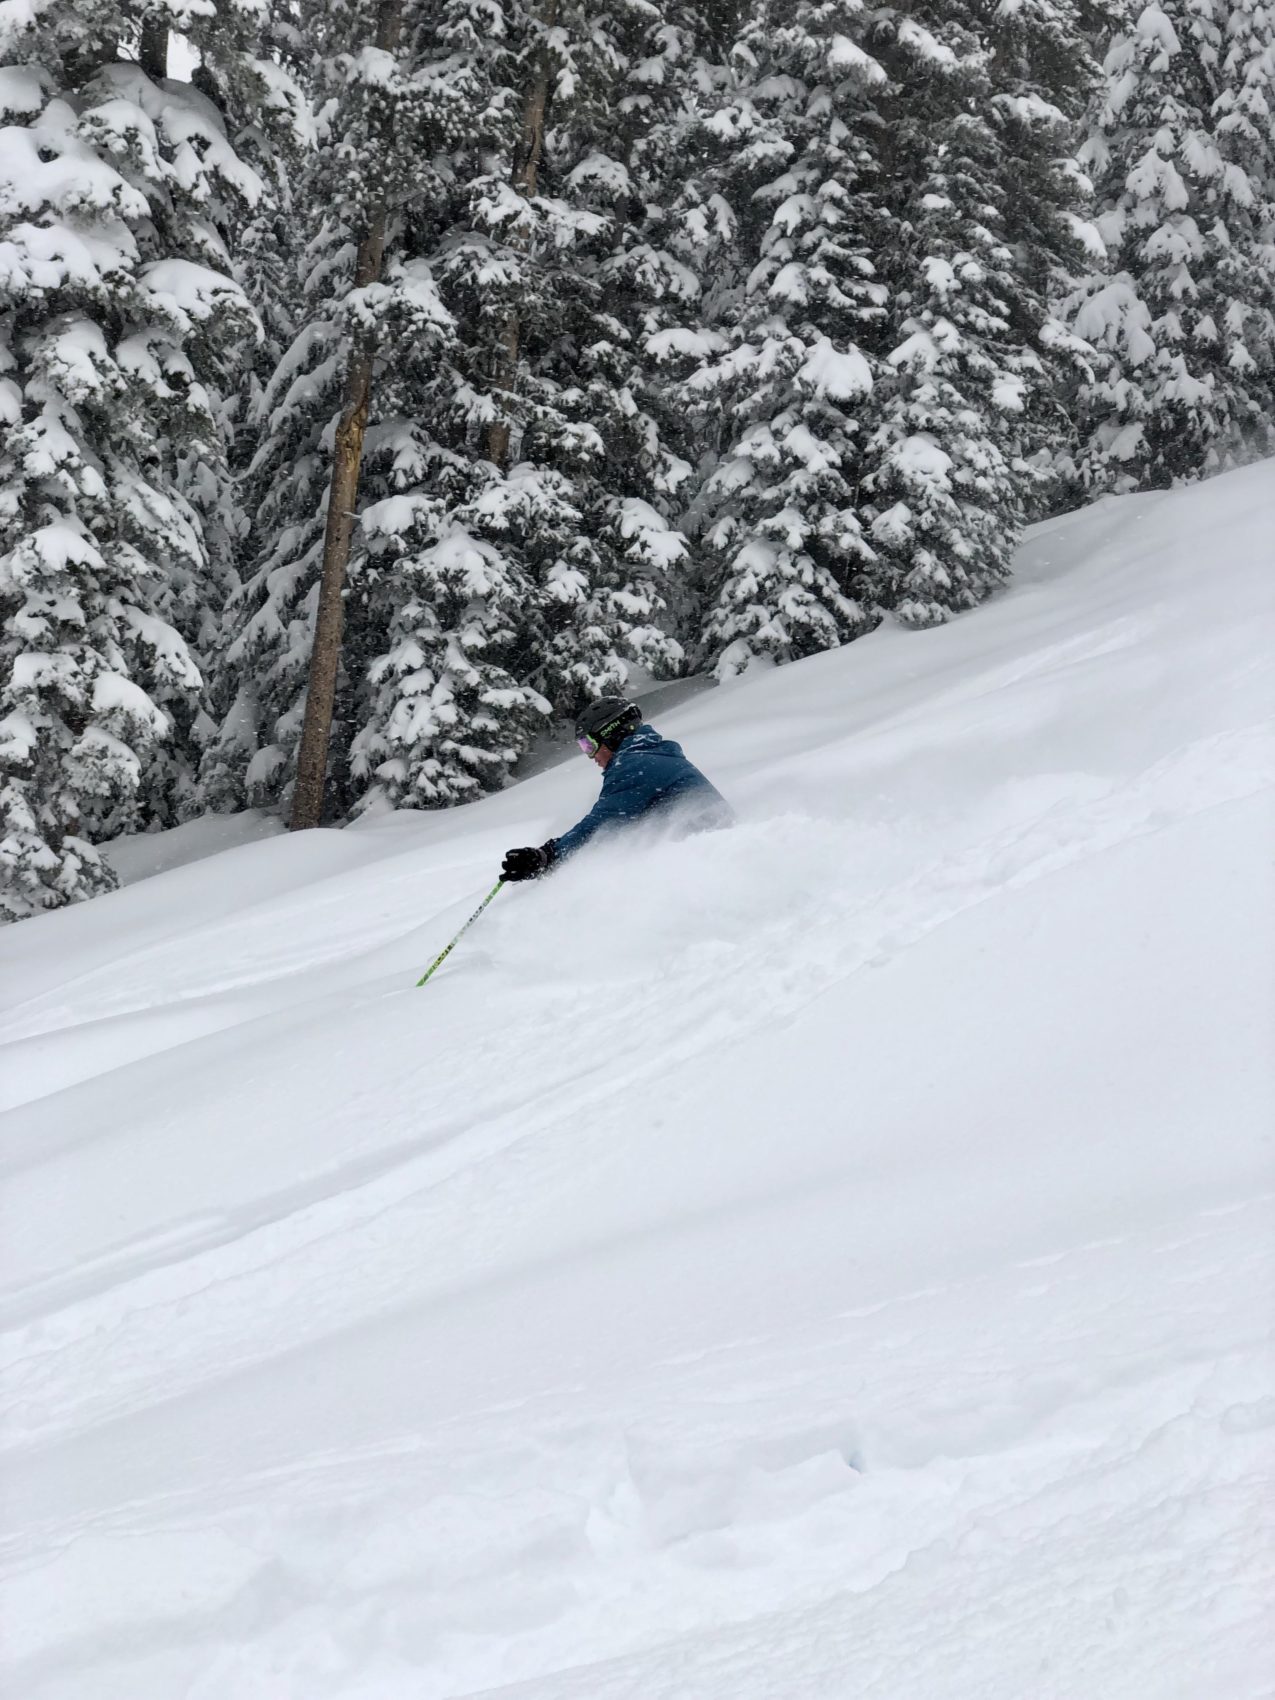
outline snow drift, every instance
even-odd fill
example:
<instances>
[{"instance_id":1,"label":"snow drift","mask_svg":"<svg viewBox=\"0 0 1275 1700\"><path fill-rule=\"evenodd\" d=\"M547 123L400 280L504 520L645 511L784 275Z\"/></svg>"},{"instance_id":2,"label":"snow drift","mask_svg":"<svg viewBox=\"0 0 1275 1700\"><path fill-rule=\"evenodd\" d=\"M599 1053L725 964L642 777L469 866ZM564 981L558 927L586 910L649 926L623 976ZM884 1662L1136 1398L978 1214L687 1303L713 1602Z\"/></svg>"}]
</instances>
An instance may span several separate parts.
<instances>
[{"instance_id":1,"label":"snow drift","mask_svg":"<svg viewBox=\"0 0 1275 1700\"><path fill-rule=\"evenodd\" d=\"M425 992L412 983L492 880L504 847L542 841L589 805L597 774L577 760L467 809L240 844L197 861L190 827L163 873L4 933L3 1081L6 1689L29 1700L431 1700L497 1692L530 1700L1129 1696L1267 1695L1258 1619L1275 1574L1260 1508L1272 1465L1273 1021L1272 463L1178 492L1107 501L1030 533L1011 592L974 616L920 635L885 629L846 650L704 694L659 722L741 809L738 829L678 844L639 835L583 855L543 885L505 891Z\"/></svg>"}]
</instances>

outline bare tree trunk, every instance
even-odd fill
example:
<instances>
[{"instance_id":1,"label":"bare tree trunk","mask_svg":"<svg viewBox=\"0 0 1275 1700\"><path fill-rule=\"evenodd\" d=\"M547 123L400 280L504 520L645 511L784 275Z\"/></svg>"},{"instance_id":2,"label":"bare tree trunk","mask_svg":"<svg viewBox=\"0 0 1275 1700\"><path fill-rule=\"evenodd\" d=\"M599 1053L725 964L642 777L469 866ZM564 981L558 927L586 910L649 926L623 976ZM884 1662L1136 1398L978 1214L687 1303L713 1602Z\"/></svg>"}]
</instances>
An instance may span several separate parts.
<instances>
[{"instance_id":1,"label":"bare tree trunk","mask_svg":"<svg viewBox=\"0 0 1275 1700\"><path fill-rule=\"evenodd\" d=\"M524 197L536 194L539 166L542 159L551 67L548 49L542 44L535 57L524 102L521 133L512 174L513 187ZM499 338L494 374L495 386L511 400L515 385L521 338L521 315L516 306L509 310ZM489 425L487 436L488 457L503 469L507 462L510 438L510 422L507 415ZM553 28L557 19L558 0L543 0L538 19L546 31ZM526 249L527 238L515 238L515 243Z\"/></svg>"},{"instance_id":2,"label":"bare tree trunk","mask_svg":"<svg viewBox=\"0 0 1275 1700\"><path fill-rule=\"evenodd\" d=\"M321 824L335 693L341 654L344 619L343 594L353 532L362 453L372 389L374 349L368 336L357 335L348 357L342 413L336 431L322 561L322 571L296 780L289 826L293 832ZM357 250L353 288L360 289L379 279L383 265L388 209L384 199L374 202ZM402 17L401 0L383 0L378 17L376 46L391 53L398 45Z\"/></svg>"},{"instance_id":3,"label":"bare tree trunk","mask_svg":"<svg viewBox=\"0 0 1275 1700\"><path fill-rule=\"evenodd\" d=\"M157 82L167 77L167 68L169 33L167 25L152 15L147 17L142 26L139 49L139 64L150 79Z\"/></svg>"}]
</instances>

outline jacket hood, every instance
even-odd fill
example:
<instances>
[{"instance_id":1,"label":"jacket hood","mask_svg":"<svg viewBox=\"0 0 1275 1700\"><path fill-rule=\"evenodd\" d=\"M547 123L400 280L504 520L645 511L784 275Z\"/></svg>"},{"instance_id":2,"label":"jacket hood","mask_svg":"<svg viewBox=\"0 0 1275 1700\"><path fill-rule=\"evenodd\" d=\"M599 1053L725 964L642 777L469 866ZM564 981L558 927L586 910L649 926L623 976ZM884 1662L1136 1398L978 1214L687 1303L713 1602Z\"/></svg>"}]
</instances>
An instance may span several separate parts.
<instances>
[{"instance_id":1,"label":"jacket hood","mask_svg":"<svg viewBox=\"0 0 1275 1700\"><path fill-rule=\"evenodd\" d=\"M616 752L617 755L631 751L649 753L657 751L678 756L682 754L680 745L673 741L664 738L648 723L642 723L636 730L624 739Z\"/></svg>"}]
</instances>

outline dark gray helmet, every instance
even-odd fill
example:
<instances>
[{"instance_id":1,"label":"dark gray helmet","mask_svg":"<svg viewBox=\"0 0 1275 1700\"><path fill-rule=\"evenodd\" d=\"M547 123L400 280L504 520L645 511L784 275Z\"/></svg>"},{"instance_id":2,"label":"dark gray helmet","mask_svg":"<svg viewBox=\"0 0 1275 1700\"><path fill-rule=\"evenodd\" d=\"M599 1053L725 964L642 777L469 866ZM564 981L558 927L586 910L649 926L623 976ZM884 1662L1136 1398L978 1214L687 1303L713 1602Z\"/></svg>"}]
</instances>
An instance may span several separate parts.
<instances>
[{"instance_id":1,"label":"dark gray helmet","mask_svg":"<svg viewBox=\"0 0 1275 1700\"><path fill-rule=\"evenodd\" d=\"M616 697L605 697L586 706L578 716L575 727L575 736L582 747L604 745L614 751L626 736L640 726L642 717L638 705Z\"/></svg>"}]
</instances>

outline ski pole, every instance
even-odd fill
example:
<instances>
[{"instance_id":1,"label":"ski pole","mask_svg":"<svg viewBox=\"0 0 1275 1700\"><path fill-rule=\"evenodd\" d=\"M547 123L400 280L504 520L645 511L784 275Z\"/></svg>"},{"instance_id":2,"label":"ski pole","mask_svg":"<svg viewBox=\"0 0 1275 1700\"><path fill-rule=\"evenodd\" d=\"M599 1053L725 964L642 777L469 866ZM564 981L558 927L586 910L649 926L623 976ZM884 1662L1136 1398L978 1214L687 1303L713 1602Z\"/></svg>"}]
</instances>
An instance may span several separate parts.
<instances>
[{"instance_id":1,"label":"ski pole","mask_svg":"<svg viewBox=\"0 0 1275 1700\"><path fill-rule=\"evenodd\" d=\"M423 986L441 965L470 926L476 921L500 890L505 882L502 877L496 884L473 913L465 922L451 941L435 959L416 983L417 987Z\"/></svg>"}]
</instances>

